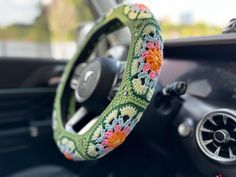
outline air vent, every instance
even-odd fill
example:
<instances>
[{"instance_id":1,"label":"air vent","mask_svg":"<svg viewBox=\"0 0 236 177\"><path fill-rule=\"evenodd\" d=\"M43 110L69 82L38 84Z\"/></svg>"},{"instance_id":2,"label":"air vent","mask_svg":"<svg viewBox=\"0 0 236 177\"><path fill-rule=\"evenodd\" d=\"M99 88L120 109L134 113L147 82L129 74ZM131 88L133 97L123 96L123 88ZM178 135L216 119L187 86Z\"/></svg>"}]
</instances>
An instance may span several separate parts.
<instances>
[{"instance_id":1,"label":"air vent","mask_svg":"<svg viewBox=\"0 0 236 177\"><path fill-rule=\"evenodd\" d=\"M232 110L226 109L220 109L209 113L205 115L199 123L196 130L196 134L197 142L199 146L203 153L209 157L211 159L215 161L226 165L229 164L236 164L236 112Z\"/></svg>"}]
</instances>

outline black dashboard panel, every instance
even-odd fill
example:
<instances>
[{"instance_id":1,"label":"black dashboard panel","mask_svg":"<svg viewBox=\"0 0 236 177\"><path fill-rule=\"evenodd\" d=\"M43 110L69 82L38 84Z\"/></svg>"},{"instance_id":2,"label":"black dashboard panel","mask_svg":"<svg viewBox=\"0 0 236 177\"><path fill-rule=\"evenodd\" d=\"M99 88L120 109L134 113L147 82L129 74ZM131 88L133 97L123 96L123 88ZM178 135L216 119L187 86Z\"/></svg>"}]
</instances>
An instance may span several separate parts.
<instances>
[{"instance_id":1,"label":"black dashboard panel","mask_svg":"<svg viewBox=\"0 0 236 177\"><path fill-rule=\"evenodd\" d=\"M177 81L186 81L188 84L187 94L183 97L183 104L174 121L174 127L173 134L176 139L180 140L182 146L188 154L192 162L205 177L215 177L220 174L224 177L235 177L236 171L236 164L227 165L221 164L210 159L200 150L196 140L196 127L203 115L211 111L221 108L236 110L236 45L235 34L232 35L222 36L218 38L218 42L205 38L193 40L173 40L166 43L165 47L166 59L163 66L160 79L160 84L165 85ZM191 134L187 137L183 137L179 135L178 128L180 124L189 120L191 121ZM181 159L180 155L177 159Z\"/></svg>"},{"instance_id":2,"label":"black dashboard panel","mask_svg":"<svg viewBox=\"0 0 236 177\"><path fill-rule=\"evenodd\" d=\"M213 177L212 174L223 174L227 177L233 177L236 172L236 165L223 165L215 162L210 159L201 152L196 140L195 130L198 123L204 114L217 109L224 108L236 110L236 66L236 62L220 61L189 60L179 59L177 60L167 59L162 71L160 82L163 86L177 80L182 81L186 81L188 84L187 94L182 99L184 100L181 108L175 118L174 127L174 134L182 143L182 145L195 165L207 177ZM192 132L190 136L186 138L184 137L178 136L178 126L191 119L192 125ZM173 74L167 74L171 70Z\"/></svg>"},{"instance_id":3,"label":"black dashboard panel","mask_svg":"<svg viewBox=\"0 0 236 177\"><path fill-rule=\"evenodd\" d=\"M225 102L232 105L236 103L236 61L226 61L198 60L200 61L194 60L187 60L181 59L175 60L167 59L164 64L164 66L161 74L160 83L164 85L168 84L177 80L185 80L188 84L188 88L187 93L194 96L207 100L212 101L216 101ZM170 70L173 74L168 74Z\"/></svg>"},{"instance_id":4,"label":"black dashboard panel","mask_svg":"<svg viewBox=\"0 0 236 177\"><path fill-rule=\"evenodd\" d=\"M216 61L217 60L224 61L229 60L227 61L235 60L236 52L235 48L236 44L236 35L235 33L231 33L229 34L217 35L213 36L197 37L184 38L176 39L165 40L165 57L168 58L172 58L177 59L182 58L190 60L212 60Z\"/></svg>"}]
</instances>

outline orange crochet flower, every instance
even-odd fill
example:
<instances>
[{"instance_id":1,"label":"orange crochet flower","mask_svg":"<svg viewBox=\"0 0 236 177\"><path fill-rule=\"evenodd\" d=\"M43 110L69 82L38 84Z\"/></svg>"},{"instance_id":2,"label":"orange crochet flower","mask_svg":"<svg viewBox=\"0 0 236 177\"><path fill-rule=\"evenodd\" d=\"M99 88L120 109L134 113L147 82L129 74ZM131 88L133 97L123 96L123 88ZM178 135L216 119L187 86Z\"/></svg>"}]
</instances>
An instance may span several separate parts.
<instances>
[{"instance_id":1,"label":"orange crochet flower","mask_svg":"<svg viewBox=\"0 0 236 177\"><path fill-rule=\"evenodd\" d=\"M131 130L129 126L126 127L122 129L121 125L117 125L114 127L114 131L110 131L112 130L106 132L104 136L104 138L101 144L102 144L106 151L109 151L115 148L124 142L125 139Z\"/></svg>"},{"instance_id":2,"label":"orange crochet flower","mask_svg":"<svg viewBox=\"0 0 236 177\"><path fill-rule=\"evenodd\" d=\"M113 133L110 138L107 139L108 141L107 147L110 149L116 148L118 146L123 143L126 137L126 136L125 132L121 131L117 133L115 132Z\"/></svg>"},{"instance_id":3,"label":"orange crochet flower","mask_svg":"<svg viewBox=\"0 0 236 177\"><path fill-rule=\"evenodd\" d=\"M147 49L147 50L143 52L142 56L146 63L145 68L144 66L144 71L148 71L150 70L156 73L158 72L161 66L162 62L162 57L161 50L158 49L160 48L154 47L150 48Z\"/></svg>"},{"instance_id":4,"label":"orange crochet flower","mask_svg":"<svg viewBox=\"0 0 236 177\"><path fill-rule=\"evenodd\" d=\"M160 50L156 48L152 49L150 49L148 50L148 54L146 58L145 57L146 63L150 64L150 69L156 72L160 69L162 62L162 56Z\"/></svg>"}]
</instances>

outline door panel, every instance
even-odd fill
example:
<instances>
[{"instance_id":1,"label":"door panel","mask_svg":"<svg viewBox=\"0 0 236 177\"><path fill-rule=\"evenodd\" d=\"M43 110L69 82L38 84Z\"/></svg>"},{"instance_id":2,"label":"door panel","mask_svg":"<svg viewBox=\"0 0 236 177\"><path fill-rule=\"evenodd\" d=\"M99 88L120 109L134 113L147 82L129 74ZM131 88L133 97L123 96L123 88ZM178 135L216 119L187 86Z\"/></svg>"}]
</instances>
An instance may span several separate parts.
<instances>
[{"instance_id":1,"label":"door panel","mask_svg":"<svg viewBox=\"0 0 236 177\"><path fill-rule=\"evenodd\" d=\"M65 65L66 61L62 61L49 59L26 58L28 59L22 58L0 58L0 89L5 89L14 88L12 89L21 88L36 88L47 87L51 86L50 83L50 79L61 74Z\"/></svg>"},{"instance_id":2,"label":"door panel","mask_svg":"<svg viewBox=\"0 0 236 177\"><path fill-rule=\"evenodd\" d=\"M65 65L66 61L61 61L41 59L7 58L0 58L0 176L4 176L10 173L32 166L47 164L63 164L65 167L68 162L57 151L53 140L51 126L51 119L53 104L56 88Z\"/></svg>"}]
</instances>

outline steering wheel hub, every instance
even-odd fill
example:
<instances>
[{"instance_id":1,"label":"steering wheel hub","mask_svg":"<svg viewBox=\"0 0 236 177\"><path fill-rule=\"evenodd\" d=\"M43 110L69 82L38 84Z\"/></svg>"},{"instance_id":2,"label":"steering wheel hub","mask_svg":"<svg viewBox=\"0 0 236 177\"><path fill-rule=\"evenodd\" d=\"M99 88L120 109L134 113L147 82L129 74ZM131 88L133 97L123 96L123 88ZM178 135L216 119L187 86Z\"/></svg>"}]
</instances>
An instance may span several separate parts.
<instances>
[{"instance_id":1,"label":"steering wheel hub","mask_svg":"<svg viewBox=\"0 0 236 177\"><path fill-rule=\"evenodd\" d=\"M75 91L76 98L78 102L89 110L94 112L95 113L99 113L106 107L108 103L108 99L107 98L116 78L116 76L118 73L119 66L118 61L115 60L111 58L97 58L89 63L84 69L81 74L78 80L78 83L76 88Z\"/></svg>"},{"instance_id":2,"label":"steering wheel hub","mask_svg":"<svg viewBox=\"0 0 236 177\"><path fill-rule=\"evenodd\" d=\"M90 63L83 71L79 78L78 83L76 90L76 97L78 101L79 102L81 103L87 100L93 94L95 89L98 84L101 73L101 67L99 62L97 61L93 61L95 62Z\"/></svg>"}]
</instances>

